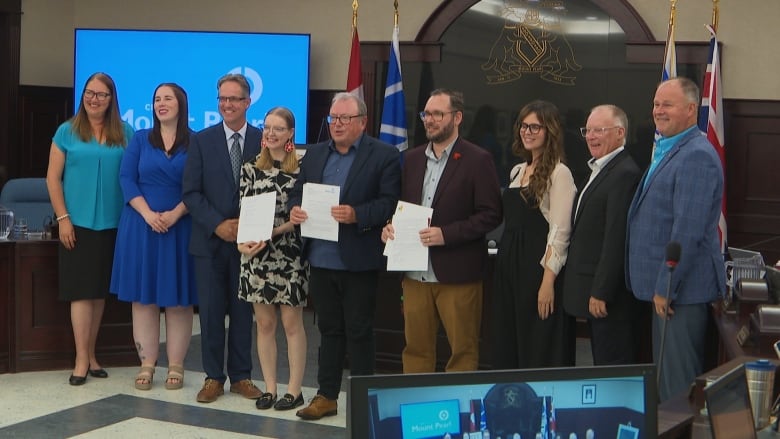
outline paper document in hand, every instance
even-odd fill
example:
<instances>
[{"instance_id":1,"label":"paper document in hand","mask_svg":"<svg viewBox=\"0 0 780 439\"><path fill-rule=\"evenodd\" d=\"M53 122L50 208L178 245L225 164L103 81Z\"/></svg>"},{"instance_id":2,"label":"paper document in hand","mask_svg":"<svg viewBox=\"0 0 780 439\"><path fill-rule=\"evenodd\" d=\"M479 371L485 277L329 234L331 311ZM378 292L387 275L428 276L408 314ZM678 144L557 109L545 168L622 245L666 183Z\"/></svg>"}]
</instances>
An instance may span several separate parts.
<instances>
[{"instance_id":1,"label":"paper document in hand","mask_svg":"<svg viewBox=\"0 0 780 439\"><path fill-rule=\"evenodd\" d=\"M276 192L269 192L258 195L243 197L241 201L237 239L237 243L256 242L262 242L270 239L272 234L275 212Z\"/></svg>"},{"instance_id":2,"label":"paper document in hand","mask_svg":"<svg viewBox=\"0 0 780 439\"><path fill-rule=\"evenodd\" d=\"M430 219L433 213L432 208L399 201L392 222L394 230L394 239L387 241L384 253L388 258L387 271L427 271L429 250L420 240L419 233L422 229L429 227Z\"/></svg>"},{"instance_id":3,"label":"paper document in hand","mask_svg":"<svg viewBox=\"0 0 780 439\"><path fill-rule=\"evenodd\" d=\"M339 205L340 193L340 186L318 184L314 183L305 183L303 186L301 209L305 211L307 215L307 219L301 225L301 236L331 241L338 241L338 236L339 224L333 217L331 211L332 207Z\"/></svg>"}]
</instances>

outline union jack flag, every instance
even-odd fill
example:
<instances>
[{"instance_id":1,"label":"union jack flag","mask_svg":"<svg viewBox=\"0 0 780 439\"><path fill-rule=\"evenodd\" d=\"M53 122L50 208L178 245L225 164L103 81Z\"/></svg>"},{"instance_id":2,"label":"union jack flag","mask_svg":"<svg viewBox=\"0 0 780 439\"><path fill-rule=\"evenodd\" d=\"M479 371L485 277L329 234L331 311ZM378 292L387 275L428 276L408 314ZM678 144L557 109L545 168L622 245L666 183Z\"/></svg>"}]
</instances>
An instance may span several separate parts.
<instances>
[{"instance_id":1,"label":"union jack flag","mask_svg":"<svg viewBox=\"0 0 780 439\"><path fill-rule=\"evenodd\" d=\"M710 26L706 26L711 34L710 46L707 66L703 81L701 101L698 122L699 129L703 132L718 154L725 174L725 155L721 76L718 43L715 30ZM719 230L721 246L721 252L725 254L727 243L726 210L726 195L724 186L724 191L719 222Z\"/></svg>"}]
</instances>

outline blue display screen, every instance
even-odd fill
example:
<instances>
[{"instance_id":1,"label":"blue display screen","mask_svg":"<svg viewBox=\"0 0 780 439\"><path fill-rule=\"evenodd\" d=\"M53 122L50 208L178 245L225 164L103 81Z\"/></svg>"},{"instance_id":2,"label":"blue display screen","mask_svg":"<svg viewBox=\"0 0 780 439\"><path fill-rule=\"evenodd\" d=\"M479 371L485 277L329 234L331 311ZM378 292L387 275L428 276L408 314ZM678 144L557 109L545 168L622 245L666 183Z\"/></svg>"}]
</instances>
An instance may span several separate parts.
<instances>
[{"instance_id":1,"label":"blue display screen","mask_svg":"<svg viewBox=\"0 0 780 439\"><path fill-rule=\"evenodd\" d=\"M442 436L447 433L453 434L460 433L459 400L447 400L440 401L405 404L400 404L400 412L402 435L402 439L413 439L426 438L434 436Z\"/></svg>"},{"instance_id":2,"label":"blue display screen","mask_svg":"<svg viewBox=\"0 0 780 439\"><path fill-rule=\"evenodd\" d=\"M105 72L114 79L122 118L136 129L150 128L152 121L152 94L157 85L164 82L175 82L184 88L188 94L190 126L195 132L222 121L218 111L216 82L223 75L229 73L243 73L249 81L251 89L251 105L247 112L248 123L258 127L262 126L265 113L272 107L283 106L290 108L296 119L295 143L306 143L309 80L310 34L275 34L133 30L75 29L74 100L77 109L86 79L95 72Z\"/></svg>"}]
</instances>

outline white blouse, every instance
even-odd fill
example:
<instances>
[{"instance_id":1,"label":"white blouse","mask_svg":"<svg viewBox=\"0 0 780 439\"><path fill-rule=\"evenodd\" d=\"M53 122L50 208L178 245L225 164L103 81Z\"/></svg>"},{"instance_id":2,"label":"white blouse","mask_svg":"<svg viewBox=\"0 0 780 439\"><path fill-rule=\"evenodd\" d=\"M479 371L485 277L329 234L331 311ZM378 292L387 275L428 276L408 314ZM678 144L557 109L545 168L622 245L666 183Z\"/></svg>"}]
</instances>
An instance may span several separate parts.
<instances>
[{"instance_id":1,"label":"white blouse","mask_svg":"<svg viewBox=\"0 0 780 439\"><path fill-rule=\"evenodd\" d=\"M549 224L549 230L547 238L547 249L540 261L540 265L549 269L557 275L566 262L571 228L571 214L574 200L577 191L569 167L559 162L554 169L551 176L551 182L544 194L539 206L543 216ZM510 173L510 188L519 188L527 167L527 163L522 163L515 166Z\"/></svg>"}]
</instances>

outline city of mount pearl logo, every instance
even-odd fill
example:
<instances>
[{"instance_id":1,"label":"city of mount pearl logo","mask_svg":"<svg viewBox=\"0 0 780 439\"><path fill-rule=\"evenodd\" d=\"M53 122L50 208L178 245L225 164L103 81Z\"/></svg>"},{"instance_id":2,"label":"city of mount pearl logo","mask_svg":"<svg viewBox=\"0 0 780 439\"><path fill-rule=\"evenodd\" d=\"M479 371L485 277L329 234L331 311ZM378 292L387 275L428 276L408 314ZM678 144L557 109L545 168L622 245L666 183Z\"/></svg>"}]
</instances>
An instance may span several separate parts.
<instances>
[{"instance_id":1,"label":"city of mount pearl logo","mask_svg":"<svg viewBox=\"0 0 780 439\"><path fill-rule=\"evenodd\" d=\"M250 106L258 102L263 92L263 82L259 73L250 67L244 66L239 66L232 69L227 73L232 74L240 74L244 75L250 84L250 90L252 90L250 96Z\"/></svg>"}]
</instances>

